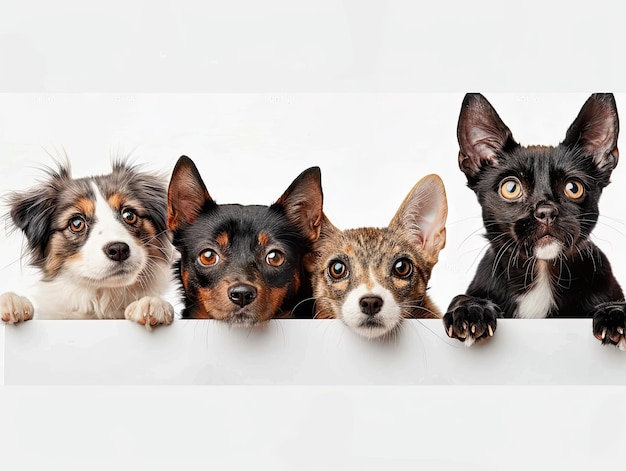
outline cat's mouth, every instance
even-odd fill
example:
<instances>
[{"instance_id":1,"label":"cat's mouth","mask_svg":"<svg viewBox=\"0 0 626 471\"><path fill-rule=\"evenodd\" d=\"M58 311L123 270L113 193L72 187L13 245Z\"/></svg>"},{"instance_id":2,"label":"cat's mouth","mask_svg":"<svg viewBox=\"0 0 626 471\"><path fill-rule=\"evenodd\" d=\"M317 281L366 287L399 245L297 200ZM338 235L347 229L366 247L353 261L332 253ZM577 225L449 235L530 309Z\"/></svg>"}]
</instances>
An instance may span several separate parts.
<instances>
[{"instance_id":1,"label":"cat's mouth","mask_svg":"<svg viewBox=\"0 0 626 471\"><path fill-rule=\"evenodd\" d=\"M558 239L554 236L550 234L546 234L537 240L534 245L533 251L535 256L539 259L548 260L552 260L558 257L561 253L563 249L563 243Z\"/></svg>"}]
</instances>

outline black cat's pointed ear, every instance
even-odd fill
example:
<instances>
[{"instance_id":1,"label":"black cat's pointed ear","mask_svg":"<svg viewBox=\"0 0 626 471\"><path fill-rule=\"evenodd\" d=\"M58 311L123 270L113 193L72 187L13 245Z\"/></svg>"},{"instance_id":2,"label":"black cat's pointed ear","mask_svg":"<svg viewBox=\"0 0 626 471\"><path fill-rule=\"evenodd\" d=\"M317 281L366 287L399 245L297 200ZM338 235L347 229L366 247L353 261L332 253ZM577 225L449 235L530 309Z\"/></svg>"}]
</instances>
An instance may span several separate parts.
<instances>
[{"instance_id":1,"label":"black cat's pointed ear","mask_svg":"<svg viewBox=\"0 0 626 471\"><path fill-rule=\"evenodd\" d=\"M457 128L457 136L460 148L458 159L461 170L469 177L474 176L486 165L496 165L499 153L504 149L518 145L513 138L510 130L503 122L491 104L479 93L467 93L463 101Z\"/></svg>"},{"instance_id":2,"label":"black cat's pointed ear","mask_svg":"<svg viewBox=\"0 0 626 471\"><path fill-rule=\"evenodd\" d=\"M595 93L590 96L581 109L578 115L567 131L566 136L562 144L572 148L579 148L592 157L594 162L599 168L610 172L616 167L619 157L617 144L619 129L619 121L615 99L612 93Z\"/></svg>"},{"instance_id":3,"label":"black cat's pointed ear","mask_svg":"<svg viewBox=\"0 0 626 471\"><path fill-rule=\"evenodd\" d=\"M191 159L186 156L181 156L176 164L171 177L168 189L168 214L167 225L169 230L174 231L193 222L206 204L211 203L215 204L208 192L196 166Z\"/></svg>"},{"instance_id":4,"label":"black cat's pointed ear","mask_svg":"<svg viewBox=\"0 0 626 471\"><path fill-rule=\"evenodd\" d=\"M322 218L323 198L323 194L321 184L321 172L319 167L311 167L300 174L274 204L275 205L282 206L289 221L300 229L303 235L312 242L316 240L320 234Z\"/></svg>"}]
</instances>

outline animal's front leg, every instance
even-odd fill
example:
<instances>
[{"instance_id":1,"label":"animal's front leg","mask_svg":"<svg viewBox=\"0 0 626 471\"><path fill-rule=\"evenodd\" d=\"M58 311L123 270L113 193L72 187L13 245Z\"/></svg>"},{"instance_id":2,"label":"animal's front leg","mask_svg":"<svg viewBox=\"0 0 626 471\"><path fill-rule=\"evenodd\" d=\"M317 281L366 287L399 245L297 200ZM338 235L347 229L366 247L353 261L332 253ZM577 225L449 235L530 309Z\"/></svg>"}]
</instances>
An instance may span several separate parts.
<instances>
[{"instance_id":1,"label":"animal's front leg","mask_svg":"<svg viewBox=\"0 0 626 471\"><path fill-rule=\"evenodd\" d=\"M34 308L31 302L25 297L23 297L11 292L8 292L0 295L0 316L2 321L13 324L32 319L34 315Z\"/></svg>"},{"instance_id":2,"label":"animal's front leg","mask_svg":"<svg viewBox=\"0 0 626 471\"><path fill-rule=\"evenodd\" d=\"M610 302L602 304L597 307L593 315L593 335L604 344L610 344L615 345L621 350L626 351L626 338L625 334L626 328L626 303L622 302Z\"/></svg>"},{"instance_id":3,"label":"animal's front leg","mask_svg":"<svg viewBox=\"0 0 626 471\"><path fill-rule=\"evenodd\" d=\"M154 326L162 324L167 325L172 323L174 315L174 308L170 303L158 297L146 296L129 304L125 310L125 318L146 326L147 330L151 330Z\"/></svg>"},{"instance_id":4,"label":"animal's front leg","mask_svg":"<svg viewBox=\"0 0 626 471\"><path fill-rule=\"evenodd\" d=\"M488 338L493 336L497 326L497 318L503 316L500 307L496 304L489 300L466 295L459 295L453 299L446 313L443 317L443 321L446 332L449 337L458 339L464 342L466 346L470 346L474 343Z\"/></svg>"}]
</instances>

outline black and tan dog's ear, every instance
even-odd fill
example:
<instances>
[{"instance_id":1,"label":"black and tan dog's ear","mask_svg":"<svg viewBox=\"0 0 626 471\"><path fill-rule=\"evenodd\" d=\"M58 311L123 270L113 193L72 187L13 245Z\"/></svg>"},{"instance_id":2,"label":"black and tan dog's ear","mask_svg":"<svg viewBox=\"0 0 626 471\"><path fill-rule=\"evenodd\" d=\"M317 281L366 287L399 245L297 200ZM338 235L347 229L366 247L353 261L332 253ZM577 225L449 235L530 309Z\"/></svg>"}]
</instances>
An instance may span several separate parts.
<instances>
[{"instance_id":1,"label":"black and tan dog's ear","mask_svg":"<svg viewBox=\"0 0 626 471\"><path fill-rule=\"evenodd\" d=\"M458 160L461 170L469 177L473 177L486 165L496 165L500 152L518 145L509 129L504 123L490 103L479 93L467 93L464 98L457 127L457 137L460 148Z\"/></svg>"},{"instance_id":2,"label":"black and tan dog's ear","mask_svg":"<svg viewBox=\"0 0 626 471\"><path fill-rule=\"evenodd\" d=\"M595 93L590 96L584 104L575 120L568 129L564 140L561 144L573 148L579 147L588 155L592 156L596 166L603 170L610 172L616 167L619 157L617 144L619 129L619 121L615 99L612 93Z\"/></svg>"},{"instance_id":3,"label":"black and tan dog's ear","mask_svg":"<svg viewBox=\"0 0 626 471\"><path fill-rule=\"evenodd\" d=\"M321 172L319 167L311 167L300 174L292 183L289 187L274 204L282 207L289 221L300 229L303 235L312 242L316 241L320 234L323 210L323 194L321 184Z\"/></svg>"},{"instance_id":4,"label":"black and tan dog's ear","mask_svg":"<svg viewBox=\"0 0 626 471\"><path fill-rule=\"evenodd\" d=\"M406 233L422 251L427 261L434 265L438 260L439 252L445 247L446 239L446 230L445 226L448 212L447 199L444 184L438 175L432 174L424 177L411 190L399 208L389 225L392 229Z\"/></svg>"},{"instance_id":5,"label":"black and tan dog's ear","mask_svg":"<svg viewBox=\"0 0 626 471\"><path fill-rule=\"evenodd\" d=\"M209 194L196 166L191 159L186 156L181 156L174 167L170 181L168 191L168 210L167 225L169 230L173 231L192 223L207 204L216 204Z\"/></svg>"}]
</instances>

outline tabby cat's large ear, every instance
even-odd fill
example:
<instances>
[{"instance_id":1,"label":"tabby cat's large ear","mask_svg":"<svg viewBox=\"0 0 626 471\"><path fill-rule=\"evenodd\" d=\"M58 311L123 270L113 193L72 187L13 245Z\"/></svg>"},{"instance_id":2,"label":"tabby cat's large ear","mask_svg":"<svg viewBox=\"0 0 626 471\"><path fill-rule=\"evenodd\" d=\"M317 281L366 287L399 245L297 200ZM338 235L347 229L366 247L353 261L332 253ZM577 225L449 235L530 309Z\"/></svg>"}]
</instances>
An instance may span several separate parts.
<instances>
[{"instance_id":1,"label":"tabby cat's large ear","mask_svg":"<svg viewBox=\"0 0 626 471\"><path fill-rule=\"evenodd\" d=\"M619 121L615 99L612 93L595 93L590 96L581 109L578 115L567 131L565 139L561 144L573 148L579 148L592 157L595 164L601 169L610 172L616 167L619 157L617 144L619 129Z\"/></svg>"},{"instance_id":2,"label":"tabby cat's large ear","mask_svg":"<svg viewBox=\"0 0 626 471\"><path fill-rule=\"evenodd\" d=\"M446 230L445 226L448 212L446 195L444 185L439 175L432 174L424 177L414 186L405 199L390 222L389 227L395 230L400 230L408 234L427 260L433 265L438 261L439 252L445 247L446 239Z\"/></svg>"}]
</instances>

